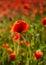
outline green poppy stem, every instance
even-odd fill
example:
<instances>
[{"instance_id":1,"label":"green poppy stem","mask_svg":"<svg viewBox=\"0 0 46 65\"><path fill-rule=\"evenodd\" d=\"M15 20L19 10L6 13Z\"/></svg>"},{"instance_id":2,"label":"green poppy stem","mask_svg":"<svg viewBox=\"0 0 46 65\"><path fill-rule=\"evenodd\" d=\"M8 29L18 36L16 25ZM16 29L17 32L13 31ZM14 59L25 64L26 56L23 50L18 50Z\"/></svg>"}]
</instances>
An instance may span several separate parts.
<instances>
[{"instance_id":1,"label":"green poppy stem","mask_svg":"<svg viewBox=\"0 0 46 65\"><path fill-rule=\"evenodd\" d=\"M14 44L14 54L15 52L15 42Z\"/></svg>"},{"instance_id":2,"label":"green poppy stem","mask_svg":"<svg viewBox=\"0 0 46 65\"><path fill-rule=\"evenodd\" d=\"M4 58L5 54L5 50L2 51L4 51L1 59L2 61L2 65L4 65L4 60L5 56Z\"/></svg>"},{"instance_id":3,"label":"green poppy stem","mask_svg":"<svg viewBox=\"0 0 46 65\"><path fill-rule=\"evenodd\" d=\"M37 59L36 65L38 65L38 61Z\"/></svg>"},{"instance_id":4,"label":"green poppy stem","mask_svg":"<svg viewBox=\"0 0 46 65\"><path fill-rule=\"evenodd\" d=\"M18 41L17 50L17 56L19 53L19 48L20 40L20 36L18 36L18 40L17 43ZM20 34L19 33L19 35L20 35Z\"/></svg>"},{"instance_id":5,"label":"green poppy stem","mask_svg":"<svg viewBox=\"0 0 46 65\"><path fill-rule=\"evenodd\" d=\"M27 57L26 64L24 65L29 65L29 63L28 52L27 53Z\"/></svg>"}]
</instances>

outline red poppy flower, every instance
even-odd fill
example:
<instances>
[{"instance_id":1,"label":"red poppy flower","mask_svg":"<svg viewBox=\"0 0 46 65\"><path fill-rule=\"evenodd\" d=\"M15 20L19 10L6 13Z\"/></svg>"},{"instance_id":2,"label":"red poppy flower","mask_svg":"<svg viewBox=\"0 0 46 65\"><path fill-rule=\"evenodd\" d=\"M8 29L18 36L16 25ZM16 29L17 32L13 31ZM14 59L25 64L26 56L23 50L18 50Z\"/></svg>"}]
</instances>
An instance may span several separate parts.
<instances>
[{"instance_id":1,"label":"red poppy flower","mask_svg":"<svg viewBox=\"0 0 46 65\"><path fill-rule=\"evenodd\" d=\"M25 21L19 20L15 22L11 29L11 32L19 32L17 33L26 32L27 31L29 26L28 25Z\"/></svg>"},{"instance_id":2,"label":"red poppy flower","mask_svg":"<svg viewBox=\"0 0 46 65\"><path fill-rule=\"evenodd\" d=\"M34 53L34 56L37 58L35 59L39 59L43 56L43 52L39 51L38 51Z\"/></svg>"},{"instance_id":3,"label":"red poppy flower","mask_svg":"<svg viewBox=\"0 0 46 65\"><path fill-rule=\"evenodd\" d=\"M30 8L28 4L25 4L24 7L24 9L29 9Z\"/></svg>"},{"instance_id":4,"label":"red poppy flower","mask_svg":"<svg viewBox=\"0 0 46 65\"><path fill-rule=\"evenodd\" d=\"M10 45L6 44L2 44L3 49L4 48L6 48Z\"/></svg>"},{"instance_id":5,"label":"red poppy flower","mask_svg":"<svg viewBox=\"0 0 46 65\"><path fill-rule=\"evenodd\" d=\"M15 59L16 58L16 54L15 53L11 53L9 58L8 61L11 61Z\"/></svg>"},{"instance_id":6,"label":"red poppy flower","mask_svg":"<svg viewBox=\"0 0 46 65\"><path fill-rule=\"evenodd\" d=\"M45 27L46 25L46 18L43 18L42 21L42 23Z\"/></svg>"}]
</instances>

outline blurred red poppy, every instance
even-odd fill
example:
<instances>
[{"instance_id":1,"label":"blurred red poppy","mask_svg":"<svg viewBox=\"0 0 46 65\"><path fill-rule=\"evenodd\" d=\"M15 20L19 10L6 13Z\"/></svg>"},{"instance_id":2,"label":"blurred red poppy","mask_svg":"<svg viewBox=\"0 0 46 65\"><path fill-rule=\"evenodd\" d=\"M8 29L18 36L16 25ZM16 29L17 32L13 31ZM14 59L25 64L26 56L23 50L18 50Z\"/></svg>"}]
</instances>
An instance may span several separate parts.
<instances>
[{"instance_id":1,"label":"blurred red poppy","mask_svg":"<svg viewBox=\"0 0 46 65\"><path fill-rule=\"evenodd\" d=\"M27 46L25 47L27 47L31 46L30 45L27 41L25 45Z\"/></svg>"},{"instance_id":2,"label":"blurred red poppy","mask_svg":"<svg viewBox=\"0 0 46 65\"><path fill-rule=\"evenodd\" d=\"M43 52L39 51L38 51L34 53L34 56L37 58L35 59L39 59L43 56Z\"/></svg>"},{"instance_id":3,"label":"blurred red poppy","mask_svg":"<svg viewBox=\"0 0 46 65\"><path fill-rule=\"evenodd\" d=\"M15 53L11 53L9 58L8 61L11 61L15 59L16 58L16 54Z\"/></svg>"},{"instance_id":4,"label":"blurred red poppy","mask_svg":"<svg viewBox=\"0 0 46 65\"><path fill-rule=\"evenodd\" d=\"M8 48L9 45L7 44L2 44L3 49L4 48Z\"/></svg>"},{"instance_id":5,"label":"blurred red poppy","mask_svg":"<svg viewBox=\"0 0 46 65\"><path fill-rule=\"evenodd\" d=\"M12 27L10 32L19 32L17 33L26 32L28 30L29 26L27 22L20 20L19 20L15 22Z\"/></svg>"},{"instance_id":6,"label":"blurred red poppy","mask_svg":"<svg viewBox=\"0 0 46 65\"><path fill-rule=\"evenodd\" d=\"M42 23L45 27L46 25L46 18L43 18L42 21Z\"/></svg>"},{"instance_id":7,"label":"blurred red poppy","mask_svg":"<svg viewBox=\"0 0 46 65\"><path fill-rule=\"evenodd\" d=\"M29 9L31 7L27 4L25 4L24 7L24 9Z\"/></svg>"},{"instance_id":8,"label":"blurred red poppy","mask_svg":"<svg viewBox=\"0 0 46 65\"><path fill-rule=\"evenodd\" d=\"M12 48L7 48L7 52L10 53L12 52Z\"/></svg>"},{"instance_id":9,"label":"blurred red poppy","mask_svg":"<svg viewBox=\"0 0 46 65\"><path fill-rule=\"evenodd\" d=\"M43 0L40 0L40 1L39 0L36 1L36 0L0 0L0 11L2 11L0 12L1 15L0 15L0 17L4 16L5 14L8 15L8 14L11 10L13 10L12 13L14 10L21 11L21 12L24 12L23 10L26 9L26 12L29 11L28 14L31 14L29 13L31 11L32 12L33 8L38 7L39 6L39 8L44 6L43 5L45 5L46 4L46 1L45 0L43 1ZM25 16L27 13L25 13ZM44 9L46 9L45 7ZM3 13L5 11L5 13ZM40 13L42 13L41 11ZM14 15L16 15L16 13ZM2 4L4 4L2 5ZM12 15L10 14L10 15ZM39 5L40 5L40 6ZM8 11L7 11L8 10ZM2 13L1 12L2 12ZM19 12L18 12L19 13Z\"/></svg>"}]
</instances>

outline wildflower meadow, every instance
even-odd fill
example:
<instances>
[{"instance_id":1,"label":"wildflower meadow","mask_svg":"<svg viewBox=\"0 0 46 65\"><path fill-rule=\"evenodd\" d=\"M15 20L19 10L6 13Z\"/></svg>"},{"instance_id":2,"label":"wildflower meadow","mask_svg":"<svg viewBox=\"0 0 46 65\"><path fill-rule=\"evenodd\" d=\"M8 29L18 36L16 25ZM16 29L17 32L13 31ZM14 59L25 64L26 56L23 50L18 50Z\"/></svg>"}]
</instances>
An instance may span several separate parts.
<instances>
[{"instance_id":1,"label":"wildflower meadow","mask_svg":"<svg viewBox=\"0 0 46 65\"><path fill-rule=\"evenodd\" d=\"M38 1L34 0L0 0L0 65L46 65L46 0L36 0Z\"/></svg>"}]
</instances>

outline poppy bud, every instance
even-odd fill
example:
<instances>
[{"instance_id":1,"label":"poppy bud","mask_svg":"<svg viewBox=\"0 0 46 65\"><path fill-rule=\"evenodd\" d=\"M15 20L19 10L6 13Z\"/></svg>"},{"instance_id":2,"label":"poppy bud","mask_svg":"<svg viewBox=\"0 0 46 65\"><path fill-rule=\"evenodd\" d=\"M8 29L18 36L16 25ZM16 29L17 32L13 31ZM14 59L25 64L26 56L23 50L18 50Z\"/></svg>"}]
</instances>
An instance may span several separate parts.
<instances>
[{"instance_id":1,"label":"poppy bud","mask_svg":"<svg viewBox=\"0 0 46 65\"><path fill-rule=\"evenodd\" d=\"M10 53L12 52L12 48L7 48L7 52Z\"/></svg>"},{"instance_id":2,"label":"poppy bud","mask_svg":"<svg viewBox=\"0 0 46 65\"><path fill-rule=\"evenodd\" d=\"M6 44L2 44L3 49L4 48L6 48L10 45Z\"/></svg>"},{"instance_id":3,"label":"poppy bud","mask_svg":"<svg viewBox=\"0 0 46 65\"><path fill-rule=\"evenodd\" d=\"M27 41L25 45L27 46L25 47L27 47L31 46L30 45Z\"/></svg>"},{"instance_id":4,"label":"poppy bud","mask_svg":"<svg viewBox=\"0 0 46 65\"><path fill-rule=\"evenodd\" d=\"M24 51L22 54L23 58L25 55Z\"/></svg>"}]
</instances>

